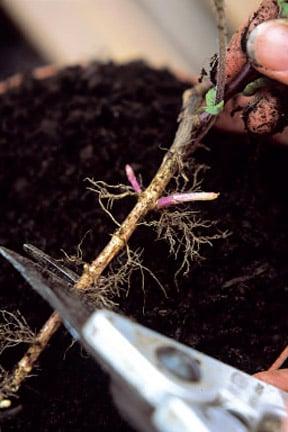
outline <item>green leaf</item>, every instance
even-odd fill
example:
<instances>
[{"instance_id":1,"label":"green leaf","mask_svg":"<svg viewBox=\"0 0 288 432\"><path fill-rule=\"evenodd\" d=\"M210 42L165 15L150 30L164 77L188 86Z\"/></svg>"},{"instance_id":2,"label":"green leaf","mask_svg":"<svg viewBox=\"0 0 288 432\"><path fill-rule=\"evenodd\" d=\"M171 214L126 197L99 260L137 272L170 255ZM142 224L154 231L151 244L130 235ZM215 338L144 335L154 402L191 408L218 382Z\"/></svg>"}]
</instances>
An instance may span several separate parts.
<instances>
[{"instance_id":1,"label":"green leaf","mask_svg":"<svg viewBox=\"0 0 288 432\"><path fill-rule=\"evenodd\" d=\"M211 115L217 115L223 110L224 106L224 102L223 100L216 104L215 102L216 98L216 89L217 88L213 87L209 89L205 96L206 107L205 105L204 110L204 111Z\"/></svg>"},{"instance_id":2,"label":"green leaf","mask_svg":"<svg viewBox=\"0 0 288 432\"><path fill-rule=\"evenodd\" d=\"M277 2L279 9L280 13L280 17L287 18L288 16L288 1L286 0L277 0Z\"/></svg>"},{"instance_id":3,"label":"green leaf","mask_svg":"<svg viewBox=\"0 0 288 432\"><path fill-rule=\"evenodd\" d=\"M205 96L205 99L207 107L215 105L216 95L216 87L211 87L207 92Z\"/></svg>"},{"instance_id":4,"label":"green leaf","mask_svg":"<svg viewBox=\"0 0 288 432\"><path fill-rule=\"evenodd\" d=\"M206 106L205 111L206 112L209 114L213 115L217 115L221 113L223 111L224 107L224 102L223 100L219 102L219 103L212 106Z\"/></svg>"}]
</instances>

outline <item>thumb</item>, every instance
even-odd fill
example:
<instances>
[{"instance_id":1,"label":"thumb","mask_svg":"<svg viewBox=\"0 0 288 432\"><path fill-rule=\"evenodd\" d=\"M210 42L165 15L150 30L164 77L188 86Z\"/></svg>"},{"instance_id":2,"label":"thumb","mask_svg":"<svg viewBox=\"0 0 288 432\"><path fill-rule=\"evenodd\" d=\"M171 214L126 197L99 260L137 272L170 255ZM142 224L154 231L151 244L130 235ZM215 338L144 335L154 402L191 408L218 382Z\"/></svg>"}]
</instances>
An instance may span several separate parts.
<instances>
[{"instance_id":1,"label":"thumb","mask_svg":"<svg viewBox=\"0 0 288 432\"><path fill-rule=\"evenodd\" d=\"M284 19L277 19L264 22L255 28L250 34L247 41L247 53L254 68L268 77L279 81L285 84L288 84L288 20Z\"/></svg>"}]
</instances>

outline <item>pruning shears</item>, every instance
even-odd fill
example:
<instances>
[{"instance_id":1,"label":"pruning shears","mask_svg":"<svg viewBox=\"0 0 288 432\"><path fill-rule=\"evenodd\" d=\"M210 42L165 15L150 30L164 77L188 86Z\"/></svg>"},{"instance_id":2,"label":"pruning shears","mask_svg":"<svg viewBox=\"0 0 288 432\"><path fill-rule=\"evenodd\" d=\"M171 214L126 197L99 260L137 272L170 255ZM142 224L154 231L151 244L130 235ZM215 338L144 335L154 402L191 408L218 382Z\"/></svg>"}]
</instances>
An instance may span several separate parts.
<instances>
[{"instance_id":1,"label":"pruning shears","mask_svg":"<svg viewBox=\"0 0 288 432\"><path fill-rule=\"evenodd\" d=\"M151 432L280 432L286 413L286 393L243 372L147 328L117 313L107 310L91 310L72 289L79 276L63 266L35 247L26 245L26 250L34 259L27 258L5 248L0 248L1 253L39 294L59 313L65 325L73 337L77 339L110 376L112 393L115 403L123 417L138 431Z\"/></svg>"}]
</instances>

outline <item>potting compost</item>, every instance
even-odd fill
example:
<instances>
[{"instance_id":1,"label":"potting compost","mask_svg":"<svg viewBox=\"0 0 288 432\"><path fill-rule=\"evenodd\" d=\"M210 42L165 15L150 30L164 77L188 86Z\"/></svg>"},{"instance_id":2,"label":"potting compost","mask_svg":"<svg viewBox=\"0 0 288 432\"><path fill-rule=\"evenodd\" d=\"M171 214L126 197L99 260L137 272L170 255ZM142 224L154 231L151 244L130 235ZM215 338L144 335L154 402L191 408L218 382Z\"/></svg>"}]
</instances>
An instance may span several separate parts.
<instances>
[{"instance_id":1,"label":"potting compost","mask_svg":"<svg viewBox=\"0 0 288 432\"><path fill-rule=\"evenodd\" d=\"M188 85L178 81L168 70L154 70L139 61L122 66L111 63L68 68L49 78L40 80L27 75L20 86L10 89L0 97L0 171L1 209L0 244L23 253L23 243L32 243L54 257L74 266L66 257L76 255L77 247L81 242L82 259L88 262L95 258L108 241L116 225L99 206L97 194L87 189L86 177L104 181L110 184L126 183L125 164L131 164L144 185L148 185L173 140L183 92ZM287 342L288 258L288 149L271 144L268 137L260 139L254 136L222 134L213 130L205 140L206 149L199 149L195 155L197 162L211 167L203 173L202 189L221 193L216 201L189 205L202 219L218 222L210 228L211 232L230 232L227 236L201 248L202 261L192 263L186 276L174 277L181 263L181 252L177 258L169 254L169 245L158 237L151 227L139 226L130 242L131 250L141 251L143 262L161 282L166 291L167 297L147 272L143 291L139 272L132 273L129 292L123 286L119 297L115 298L116 309L150 327L249 373L253 373L268 368ZM4 431L113 431L131 430L117 413L110 396L107 377L76 343L71 346L71 336L61 328L44 352L34 373L22 386L14 405L21 408L17 414L0 418ZM19 310L33 329L39 329L51 312L49 306L37 296L8 263L1 259L0 282L1 308L13 312ZM1 365L10 371L28 346L21 345L2 353ZM112 213L121 222L135 202L134 197L115 203ZM148 220L159 217L156 212L148 216ZM195 165L191 161L191 177Z\"/></svg>"}]
</instances>

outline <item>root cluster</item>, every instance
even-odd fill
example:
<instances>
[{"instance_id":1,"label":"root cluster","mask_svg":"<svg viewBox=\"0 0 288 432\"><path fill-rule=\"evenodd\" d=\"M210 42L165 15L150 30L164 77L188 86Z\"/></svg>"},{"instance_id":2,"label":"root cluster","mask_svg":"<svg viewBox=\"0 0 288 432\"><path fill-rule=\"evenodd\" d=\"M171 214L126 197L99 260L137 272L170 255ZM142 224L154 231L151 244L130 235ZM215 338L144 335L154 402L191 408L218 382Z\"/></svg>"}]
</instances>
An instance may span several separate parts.
<instances>
[{"instance_id":1,"label":"root cluster","mask_svg":"<svg viewBox=\"0 0 288 432\"><path fill-rule=\"evenodd\" d=\"M1 320L0 329L0 354L2 354L6 349L15 347L20 344L31 344L35 343L36 337L35 333L30 328L26 320L18 310L14 313L6 310L1 310L0 313ZM0 409L9 407L11 403L9 399L11 396L15 394L15 390L13 382L13 375L7 371L0 365Z\"/></svg>"},{"instance_id":2,"label":"root cluster","mask_svg":"<svg viewBox=\"0 0 288 432\"><path fill-rule=\"evenodd\" d=\"M115 218L111 212L111 210L115 201L119 200L136 195L131 186L123 184L111 185L103 181L96 181L90 178L85 179L92 185L87 189L98 194L98 198L99 204L102 209L112 220L118 227L120 224ZM104 205L103 199L106 203Z\"/></svg>"},{"instance_id":3,"label":"root cluster","mask_svg":"<svg viewBox=\"0 0 288 432\"><path fill-rule=\"evenodd\" d=\"M151 270L143 264L143 250L139 249L133 251L127 246L125 250L109 265L107 273L99 278L97 284L93 285L83 292L79 292L84 302L87 303L95 308L103 308L114 309L117 305L117 297L118 299L123 291L127 296L131 287L133 275L137 272L140 274L141 286L143 292L144 292L145 282L145 276L152 278L163 292L166 295L165 289L159 280Z\"/></svg>"},{"instance_id":4,"label":"root cluster","mask_svg":"<svg viewBox=\"0 0 288 432\"><path fill-rule=\"evenodd\" d=\"M0 310L0 318L2 322L0 325L0 355L8 348L10 348L22 343L29 344L35 342L35 334L30 328L26 320L21 314L18 310L14 313L4 310Z\"/></svg>"},{"instance_id":5,"label":"root cluster","mask_svg":"<svg viewBox=\"0 0 288 432\"><path fill-rule=\"evenodd\" d=\"M212 246L214 240L223 239L230 234L226 231L213 233L211 229L217 224L217 222L202 219L200 211L185 209L180 210L176 209L162 211L158 219L147 222L143 222L146 226L150 226L156 231L158 240L165 240L169 246L169 252L175 259L180 261L179 267L175 275L176 280L179 275L187 276L193 262L199 262L204 259L201 250L204 245Z\"/></svg>"}]
</instances>

